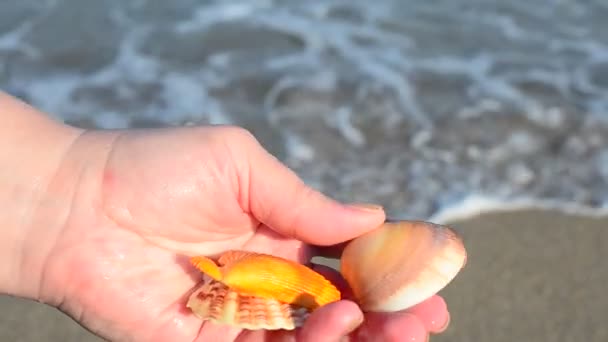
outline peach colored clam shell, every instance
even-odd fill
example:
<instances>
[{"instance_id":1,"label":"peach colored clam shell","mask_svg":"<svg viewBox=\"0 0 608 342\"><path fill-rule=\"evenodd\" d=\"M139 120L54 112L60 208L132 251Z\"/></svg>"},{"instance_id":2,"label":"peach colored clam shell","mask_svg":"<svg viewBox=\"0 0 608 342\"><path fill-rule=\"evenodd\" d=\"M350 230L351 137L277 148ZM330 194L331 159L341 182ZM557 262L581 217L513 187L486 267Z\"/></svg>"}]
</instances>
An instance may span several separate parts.
<instances>
[{"instance_id":1,"label":"peach colored clam shell","mask_svg":"<svg viewBox=\"0 0 608 342\"><path fill-rule=\"evenodd\" d=\"M430 223L417 221L398 221L385 223L376 229L353 240L345 247L341 259L341 273L351 287L357 302L364 311L385 312L400 311L413 306L431 297L452 281L466 263L466 252L460 237L450 228Z\"/></svg>"}]
</instances>

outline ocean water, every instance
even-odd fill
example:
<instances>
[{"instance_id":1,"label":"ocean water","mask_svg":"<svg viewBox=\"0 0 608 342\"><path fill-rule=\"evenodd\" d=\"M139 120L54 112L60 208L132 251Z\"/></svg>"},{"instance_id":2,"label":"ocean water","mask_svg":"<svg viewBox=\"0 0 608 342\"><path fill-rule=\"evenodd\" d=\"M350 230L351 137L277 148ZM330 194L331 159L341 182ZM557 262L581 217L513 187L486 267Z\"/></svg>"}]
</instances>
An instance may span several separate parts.
<instances>
[{"instance_id":1,"label":"ocean water","mask_svg":"<svg viewBox=\"0 0 608 342\"><path fill-rule=\"evenodd\" d=\"M602 1L533 0L349 1L330 1L60 0L4 0L0 2L0 88L22 98L68 123L87 128L155 127L206 124L235 124L248 128L270 150L312 186L344 201L381 203L394 216L424 219L471 198L490 198L501 203L524 200L559 203L579 208L605 208L608 197L608 2Z\"/></svg>"}]
</instances>

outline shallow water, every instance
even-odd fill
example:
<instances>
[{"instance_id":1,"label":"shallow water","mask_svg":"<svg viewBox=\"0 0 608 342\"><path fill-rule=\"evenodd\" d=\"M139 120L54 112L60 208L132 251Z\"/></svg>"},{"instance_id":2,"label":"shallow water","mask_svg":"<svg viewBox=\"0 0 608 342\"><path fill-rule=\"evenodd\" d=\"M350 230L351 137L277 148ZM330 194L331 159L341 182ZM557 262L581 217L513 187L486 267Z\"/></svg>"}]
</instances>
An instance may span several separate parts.
<instances>
[{"instance_id":1,"label":"shallow water","mask_svg":"<svg viewBox=\"0 0 608 342\"><path fill-rule=\"evenodd\" d=\"M338 198L356 202L379 202L395 215L424 218L473 194L503 199L526 197L597 207L605 206L608 189L608 58L608 5L603 1L480 1L446 0L429 3L410 1L237 1L201 1L119 0L23 0L0 2L0 87L25 99L69 123L84 127L118 128L217 123L239 124L251 130L269 150L291 166L310 184Z\"/></svg>"}]
</instances>

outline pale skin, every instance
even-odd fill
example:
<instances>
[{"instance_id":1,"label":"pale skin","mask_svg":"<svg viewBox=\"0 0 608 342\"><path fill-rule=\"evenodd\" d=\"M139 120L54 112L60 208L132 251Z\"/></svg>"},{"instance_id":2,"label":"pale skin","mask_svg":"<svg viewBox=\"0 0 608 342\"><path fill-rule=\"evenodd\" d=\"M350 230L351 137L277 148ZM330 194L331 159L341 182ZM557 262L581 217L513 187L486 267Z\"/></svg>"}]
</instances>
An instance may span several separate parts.
<instances>
[{"instance_id":1,"label":"pale skin","mask_svg":"<svg viewBox=\"0 0 608 342\"><path fill-rule=\"evenodd\" d=\"M389 314L364 314L355 303L346 299L332 303L315 311L303 328L288 332L253 332L202 322L185 308L186 298L200 280L200 273L188 264L188 255L214 255L230 249L242 249L268 253L308 263L312 255L339 254L339 244L378 226L386 218L382 207L339 203L308 187L291 171L266 151L250 133L238 127L216 126L146 130L103 131L78 129L54 121L47 115L0 91L0 204L3 209L0 214L0 293L40 301L56 307L99 336L114 341L258 341L269 339L307 341L426 341L430 335L442 332L448 326L449 316L444 300L438 295L404 312ZM343 282L335 271L319 266L313 267L338 284Z\"/></svg>"}]
</instances>

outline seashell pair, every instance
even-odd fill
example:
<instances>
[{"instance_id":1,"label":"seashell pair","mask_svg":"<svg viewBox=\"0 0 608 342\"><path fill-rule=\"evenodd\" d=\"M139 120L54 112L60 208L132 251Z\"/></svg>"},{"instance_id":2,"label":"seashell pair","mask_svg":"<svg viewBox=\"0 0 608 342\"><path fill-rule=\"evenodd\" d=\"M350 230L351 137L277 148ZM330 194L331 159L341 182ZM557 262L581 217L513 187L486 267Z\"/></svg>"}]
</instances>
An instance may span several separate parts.
<instances>
[{"instance_id":1,"label":"seashell pair","mask_svg":"<svg viewBox=\"0 0 608 342\"><path fill-rule=\"evenodd\" d=\"M192 264L207 275L207 279L190 297L187 305L199 318L252 330L262 329L271 330L283 329L290 330L302 326L310 313L319 307L341 299L341 293L335 286L320 274L301 264L271 255L242 251L227 251L216 262L206 257L196 256L191 258ZM392 312L404 310L426 300L446 286L459 272L466 263L466 252L460 237L449 227L419 221L386 222L379 227L350 241L342 251L340 272L352 289L355 300L364 312Z\"/></svg>"}]
</instances>

